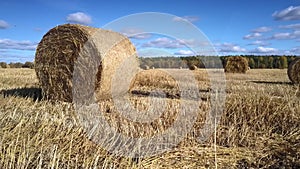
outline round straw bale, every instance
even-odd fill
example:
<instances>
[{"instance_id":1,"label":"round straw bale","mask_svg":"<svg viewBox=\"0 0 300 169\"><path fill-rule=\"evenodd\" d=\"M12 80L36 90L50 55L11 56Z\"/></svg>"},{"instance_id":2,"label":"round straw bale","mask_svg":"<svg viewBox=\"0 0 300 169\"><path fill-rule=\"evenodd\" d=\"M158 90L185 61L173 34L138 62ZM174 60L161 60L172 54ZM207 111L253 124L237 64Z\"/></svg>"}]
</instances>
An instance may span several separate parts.
<instances>
[{"instance_id":1,"label":"round straw bale","mask_svg":"<svg viewBox=\"0 0 300 169\"><path fill-rule=\"evenodd\" d=\"M288 76L291 81L295 84L300 84L300 58L298 58L294 60L289 64L288 71Z\"/></svg>"},{"instance_id":2,"label":"round straw bale","mask_svg":"<svg viewBox=\"0 0 300 169\"><path fill-rule=\"evenodd\" d=\"M143 67L142 65L142 69L147 70L151 69L150 68L148 65L144 65Z\"/></svg>"},{"instance_id":3,"label":"round straw bale","mask_svg":"<svg viewBox=\"0 0 300 169\"><path fill-rule=\"evenodd\" d=\"M190 65L189 68L189 70L197 70L198 69L196 65Z\"/></svg>"},{"instance_id":4,"label":"round straw bale","mask_svg":"<svg viewBox=\"0 0 300 169\"><path fill-rule=\"evenodd\" d=\"M176 85L178 85L175 79L167 72L162 70L156 69L150 69L148 70L143 70L138 73L135 77L131 84L131 90L134 88L141 88L160 89L173 89L179 86Z\"/></svg>"},{"instance_id":5,"label":"round straw bale","mask_svg":"<svg viewBox=\"0 0 300 169\"><path fill-rule=\"evenodd\" d=\"M232 73L246 73L246 70L247 72L249 65L248 67L248 62L246 58L239 56L230 56L232 57L228 57L226 60L225 68L225 72Z\"/></svg>"},{"instance_id":6,"label":"round straw bale","mask_svg":"<svg viewBox=\"0 0 300 169\"><path fill-rule=\"evenodd\" d=\"M35 58L35 70L41 86L44 95L47 99L69 102L73 101L72 89L73 83L73 74L76 61L80 58L84 58L99 57L99 67L96 68L97 74L96 72L95 82L90 82L95 84L95 88L97 99L106 99L111 97L111 89L112 77L121 63L127 58L132 56L136 57L136 50L128 38L118 33L111 31L95 28L74 24L65 24L54 27L44 35L37 48ZM89 67L85 67L87 73L91 68Z\"/></svg>"}]
</instances>

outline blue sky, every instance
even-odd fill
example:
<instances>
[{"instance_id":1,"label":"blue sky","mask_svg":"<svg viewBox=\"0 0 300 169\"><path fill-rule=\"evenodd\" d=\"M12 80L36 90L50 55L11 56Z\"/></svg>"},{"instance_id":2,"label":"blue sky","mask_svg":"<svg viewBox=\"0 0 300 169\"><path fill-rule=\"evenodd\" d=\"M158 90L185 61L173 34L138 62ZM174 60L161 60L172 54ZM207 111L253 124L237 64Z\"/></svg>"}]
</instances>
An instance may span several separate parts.
<instances>
[{"instance_id":1,"label":"blue sky","mask_svg":"<svg viewBox=\"0 0 300 169\"><path fill-rule=\"evenodd\" d=\"M10 0L5 1L0 1L0 61L11 62L18 62L33 61L37 44L48 30L58 25L66 23L77 23L102 28L119 18L137 13L150 12L156 12L168 14L173 17L172 21L184 22L189 21L203 32L215 48L219 55L236 55L245 54L268 55L272 54L287 55L300 55L300 0L268 0L264 1L258 0L214 0L206 1L196 0L174 1L168 0L160 1L156 0L146 1L129 0L125 1L118 1L114 0L104 1L78 0L28 0L24 1ZM196 53L182 44L200 44L191 36L187 39L175 39L171 37L159 34L144 33L135 36L131 36L131 40L135 44L140 56L169 55L191 55ZM131 26L130 30L120 29L121 33L141 33L145 31ZM163 24L158 26L167 26ZM161 19L157 16L157 20Z\"/></svg>"}]
</instances>

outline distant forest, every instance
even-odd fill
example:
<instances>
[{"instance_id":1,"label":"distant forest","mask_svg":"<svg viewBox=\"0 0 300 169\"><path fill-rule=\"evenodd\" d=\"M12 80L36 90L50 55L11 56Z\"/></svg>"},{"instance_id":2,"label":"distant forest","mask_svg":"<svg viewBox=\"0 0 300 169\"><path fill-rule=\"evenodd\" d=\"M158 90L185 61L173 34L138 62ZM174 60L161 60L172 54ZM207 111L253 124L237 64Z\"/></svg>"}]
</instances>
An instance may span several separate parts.
<instances>
[{"instance_id":1,"label":"distant forest","mask_svg":"<svg viewBox=\"0 0 300 169\"><path fill-rule=\"evenodd\" d=\"M9 63L4 62L0 62L0 68L34 68L34 63L32 62L27 62L23 63L19 62L12 62L8 64Z\"/></svg>"},{"instance_id":2,"label":"distant forest","mask_svg":"<svg viewBox=\"0 0 300 169\"><path fill-rule=\"evenodd\" d=\"M224 67L226 62L226 58L231 56L190 56L180 57L170 56L168 57L139 57L140 67L144 69L153 68L188 68L193 65L199 68L220 68ZM298 56L286 56L270 55L266 56L248 55L240 55L243 57L247 58L248 62L250 68L255 69L257 68L262 69L266 68L271 69L275 68L276 69L282 69L287 68L290 62L294 60ZM12 63L0 62L0 68L34 68L34 62L28 62L22 63L18 62L16 63Z\"/></svg>"},{"instance_id":3,"label":"distant forest","mask_svg":"<svg viewBox=\"0 0 300 169\"><path fill-rule=\"evenodd\" d=\"M173 57L154 57L148 58L150 57L139 58L140 60L140 64L141 68L147 69L148 68L187 68L193 65L198 67L199 68L217 68L224 67L226 62L226 58L231 57L229 56L195 56L179 57L175 57L171 56ZM294 60L297 56L286 56L270 55L266 56L248 55L240 55L243 57L247 58L248 62L250 68L255 69L257 68L262 69L266 68L271 69L275 68L276 69L282 69L287 68L289 63Z\"/></svg>"}]
</instances>

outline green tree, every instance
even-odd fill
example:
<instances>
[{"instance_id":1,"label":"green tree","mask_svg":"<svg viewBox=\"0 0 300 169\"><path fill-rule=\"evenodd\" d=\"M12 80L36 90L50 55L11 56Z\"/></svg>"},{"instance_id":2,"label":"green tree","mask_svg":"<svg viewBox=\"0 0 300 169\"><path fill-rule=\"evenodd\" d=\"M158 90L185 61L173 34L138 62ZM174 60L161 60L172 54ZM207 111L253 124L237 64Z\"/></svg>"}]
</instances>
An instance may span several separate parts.
<instances>
[{"instance_id":1,"label":"green tree","mask_svg":"<svg viewBox=\"0 0 300 169\"><path fill-rule=\"evenodd\" d=\"M16 63L11 63L8 65L12 68L22 68L23 64L23 63L18 62Z\"/></svg>"},{"instance_id":2,"label":"green tree","mask_svg":"<svg viewBox=\"0 0 300 169\"><path fill-rule=\"evenodd\" d=\"M34 63L32 62L25 62L23 66L22 64L22 68L28 68L33 69L34 67Z\"/></svg>"},{"instance_id":3,"label":"green tree","mask_svg":"<svg viewBox=\"0 0 300 169\"><path fill-rule=\"evenodd\" d=\"M274 59L271 55L269 58L268 56L268 62L267 67L272 69L273 67L274 69Z\"/></svg>"},{"instance_id":4,"label":"green tree","mask_svg":"<svg viewBox=\"0 0 300 169\"><path fill-rule=\"evenodd\" d=\"M281 56L280 59L280 67L278 68L283 69L288 67L288 65L287 58L285 56Z\"/></svg>"},{"instance_id":5,"label":"green tree","mask_svg":"<svg viewBox=\"0 0 300 169\"><path fill-rule=\"evenodd\" d=\"M258 68L264 68L265 66L264 61L264 57L262 56L261 55L258 59Z\"/></svg>"},{"instance_id":6,"label":"green tree","mask_svg":"<svg viewBox=\"0 0 300 169\"><path fill-rule=\"evenodd\" d=\"M248 63L250 68L253 69L251 68L255 68L255 62L253 58L252 57L250 58L249 59Z\"/></svg>"}]
</instances>

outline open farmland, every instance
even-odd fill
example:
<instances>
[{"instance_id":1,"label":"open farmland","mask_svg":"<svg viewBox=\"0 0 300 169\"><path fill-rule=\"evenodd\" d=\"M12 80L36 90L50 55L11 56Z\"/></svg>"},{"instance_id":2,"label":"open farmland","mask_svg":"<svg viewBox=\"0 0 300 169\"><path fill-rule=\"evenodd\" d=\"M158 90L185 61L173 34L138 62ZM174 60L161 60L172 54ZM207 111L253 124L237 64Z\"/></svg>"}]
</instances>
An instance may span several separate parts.
<instances>
[{"instance_id":1,"label":"open farmland","mask_svg":"<svg viewBox=\"0 0 300 169\"><path fill-rule=\"evenodd\" d=\"M208 77L204 69L193 70L201 95L200 112L192 130L187 135L173 150L157 155L140 159L116 156L87 138L75 112L70 103L52 102L43 99L34 70L30 69L0 69L0 168L215 168L300 168L300 90L299 86L291 84L288 78L286 69L251 69L245 74L226 73L226 100L225 107L215 134L215 139L211 136L206 142L198 143L199 131L203 125L206 112L211 106L209 100L210 85ZM160 77L161 73L157 69L145 71L137 78L132 88L131 101L136 109L143 110L157 102L149 102L146 96L152 91L158 89L166 94L166 98L157 98L167 102L166 112L157 120L151 124L143 125L124 119L115 108L111 100L102 101L99 105L106 118L119 132L129 136L138 137L153 135L165 130L172 125L178 112L178 90L176 86L176 82L169 79L164 76ZM184 76L188 70L184 69L171 69L178 74Z\"/></svg>"}]
</instances>

